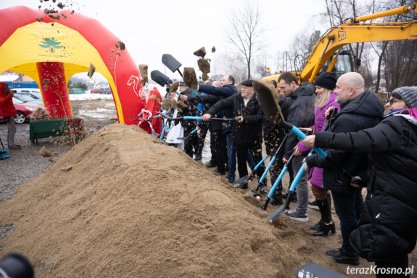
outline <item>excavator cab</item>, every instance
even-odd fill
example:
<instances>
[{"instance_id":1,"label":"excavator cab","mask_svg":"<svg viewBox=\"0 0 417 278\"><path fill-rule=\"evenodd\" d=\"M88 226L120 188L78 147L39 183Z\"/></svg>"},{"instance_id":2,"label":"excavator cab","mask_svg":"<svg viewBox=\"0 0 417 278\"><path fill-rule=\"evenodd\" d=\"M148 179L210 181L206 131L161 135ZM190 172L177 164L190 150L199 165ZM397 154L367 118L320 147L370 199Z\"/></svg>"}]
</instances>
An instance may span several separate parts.
<instances>
[{"instance_id":1,"label":"excavator cab","mask_svg":"<svg viewBox=\"0 0 417 278\"><path fill-rule=\"evenodd\" d=\"M321 71L322 72L327 72L330 66L330 71L334 72L336 75L338 77L345 73L349 72L354 71L353 58L353 56L351 52L346 50L342 50L337 53L334 54L332 59L330 59L326 62ZM333 60L336 56L336 60L334 62ZM332 66L332 63L334 63L334 66Z\"/></svg>"}]
</instances>

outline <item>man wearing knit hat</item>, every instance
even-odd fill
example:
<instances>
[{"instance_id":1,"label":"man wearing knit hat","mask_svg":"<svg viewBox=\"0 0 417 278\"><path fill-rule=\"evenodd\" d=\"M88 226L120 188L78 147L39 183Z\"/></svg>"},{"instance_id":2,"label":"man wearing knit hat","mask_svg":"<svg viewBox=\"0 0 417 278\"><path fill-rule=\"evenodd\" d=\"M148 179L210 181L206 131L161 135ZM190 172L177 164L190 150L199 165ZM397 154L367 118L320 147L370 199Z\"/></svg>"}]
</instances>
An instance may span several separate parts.
<instances>
[{"instance_id":1,"label":"man wearing knit hat","mask_svg":"<svg viewBox=\"0 0 417 278\"><path fill-rule=\"evenodd\" d=\"M17 113L12 100L13 95L10 91L8 86L6 83L0 82L0 116L7 118L8 133L7 140L9 149L20 149L21 147L20 145L16 145L14 141L16 130L15 121L16 113Z\"/></svg>"},{"instance_id":2,"label":"man wearing knit hat","mask_svg":"<svg viewBox=\"0 0 417 278\"><path fill-rule=\"evenodd\" d=\"M350 234L350 241L352 246L359 255L369 261L375 261L376 271L392 268L401 268L404 274L408 265L408 255L415 248L417 236L417 111L417 86L412 87L401 87L393 91L393 97L403 99L403 106L399 108L401 112L387 117L375 127L356 132L338 133L321 132L306 138L303 142L310 147L315 146L335 149L342 151L370 154L371 162L368 173L369 178L368 193L359 224ZM403 275L392 275L389 277L406 277Z\"/></svg>"}]
</instances>

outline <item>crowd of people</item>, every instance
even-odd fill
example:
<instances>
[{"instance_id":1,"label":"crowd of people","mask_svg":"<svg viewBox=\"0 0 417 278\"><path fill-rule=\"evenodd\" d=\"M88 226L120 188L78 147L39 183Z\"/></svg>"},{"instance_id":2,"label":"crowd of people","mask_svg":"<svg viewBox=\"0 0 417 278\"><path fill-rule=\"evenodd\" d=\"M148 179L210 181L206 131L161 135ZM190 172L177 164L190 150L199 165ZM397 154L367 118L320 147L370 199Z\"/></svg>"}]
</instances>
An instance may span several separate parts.
<instances>
[{"instance_id":1,"label":"crowd of people","mask_svg":"<svg viewBox=\"0 0 417 278\"><path fill-rule=\"evenodd\" d=\"M198 86L197 93L186 87L180 89L181 95L172 94L168 97L187 101L189 107L202 107L202 109L191 109L193 115L203 116L204 121L192 124L200 127L193 143L185 130L186 145L194 145L194 152L186 148L187 153L196 160L201 160L201 152L208 129L210 133L211 160L205 166L217 168L213 171L219 175L225 175L225 181L233 184L236 178L236 161L239 178L248 176L248 168L252 169L262 158L262 147L268 155L276 155L277 159L270 169L270 185L275 182L283 166L291 158L289 165L290 181L303 165L308 165L308 170L298 182L295 196L284 196L282 183L277 187L271 201L272 205L282 205L282 198L289 197L296 201L296 208L285 213L289 218L303 222L308 221L308 207L317 207L320 212L320 221L310 227L313 236L324 236L335 233L336 226L331 213L332 199L342 235L342 247L325 252L337 263L357 265L360 257L376 262L377 267L398 267L404 269L408 266L408 254L415 248L417 233L417 108L417 87L400 87L393 91L385 107L375 94L366 90L363 77L357 72L345 73L338 78L332 73L321 73L313 83L300 83L292 73L286 72L281 74L275 86L280 109L286 122L303 129L309 134L302 142L282 125L266 119L251 80L246 80L235 86L234 77L226 75L221 81ZM327 154L326 159L313 152L312 147L324 147ZM256 172L259 178L265 170L265 167L259 167ZM309 183L314 200L309 202Z\"/></svg>"}]
</instances>

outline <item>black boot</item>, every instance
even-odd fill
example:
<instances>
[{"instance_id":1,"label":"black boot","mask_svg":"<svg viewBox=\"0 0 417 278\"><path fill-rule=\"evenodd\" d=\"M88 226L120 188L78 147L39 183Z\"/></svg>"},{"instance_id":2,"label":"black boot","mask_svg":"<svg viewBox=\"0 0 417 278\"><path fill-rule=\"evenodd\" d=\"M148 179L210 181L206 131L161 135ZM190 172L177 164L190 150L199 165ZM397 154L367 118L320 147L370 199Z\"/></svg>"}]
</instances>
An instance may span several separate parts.
<instances>
[{"instance_id":1,"label":"black boot","mask_svg":"<svg viewBox=\"0 0 417 278\"><path fill-rule=\"evenodd\" d=\"M326 224L323 222L322 222L318 229L314 232L311 234L314 236L327 236L330 231L334 234L335 234L335 223L333 222Z\"/></svg>"},{"instance_id":2,"label":"black boot","mask_svg":"<svg viewBox=\"0 0 417 278\"><path fill-rule=\"evenodd\" d=\"M319 208L321 216L321 224L317 230L312 234L315 236L327 236L330 231L334 234L335 234L335 225L331 217L331 209L329 205L330 201L329 203L328 197L324 200L317 200L317 204Z\"/></svg>"},{"instance_id":3,"label":"black boot","mask_svg":"<svg viewBox=\"0 0 417 278\"><path fill-rule=\"evenodd\" d=\"M350 252L346 250L343 248L341 248L339 253L334 256L333 255L333 260L338 263L340 263L352 265L358 265L359 263L359 259L358 255L354 252L352 251Z\"/></svg>"},{"instance_id":4,"label":"black boot","mask_svg":"<svg viewBox=\"0 0 417 278\"><path fill-rule=\"evenodd\" d=\"M322 221L320 218L320 221L314 225L310 226L310 230L312 230L317 231L320 227L321 224L322 226Z\"/></svg>"}]
</instances>

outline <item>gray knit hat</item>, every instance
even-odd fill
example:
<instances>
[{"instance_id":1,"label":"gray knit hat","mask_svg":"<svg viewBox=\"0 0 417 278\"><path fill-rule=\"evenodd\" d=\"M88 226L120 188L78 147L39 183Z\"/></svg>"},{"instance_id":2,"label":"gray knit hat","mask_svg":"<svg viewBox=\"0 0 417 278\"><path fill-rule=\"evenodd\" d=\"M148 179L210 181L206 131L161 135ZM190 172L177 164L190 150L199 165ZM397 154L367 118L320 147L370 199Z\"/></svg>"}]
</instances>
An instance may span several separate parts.
<instances>
[{"instance_id":1,"label":"gray knit hat","mask_svg":"<svg viewBox=\"0 0 417 278\"><path fill-rule=\"evenodd\" d=\"M393 91L392 96L396 98L404 101L408 108L413 108L417 107L417 86L411 86L409 87L401 87L397 88Z\"/></svg>"}]
</instances>

